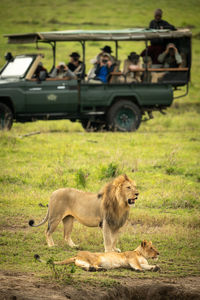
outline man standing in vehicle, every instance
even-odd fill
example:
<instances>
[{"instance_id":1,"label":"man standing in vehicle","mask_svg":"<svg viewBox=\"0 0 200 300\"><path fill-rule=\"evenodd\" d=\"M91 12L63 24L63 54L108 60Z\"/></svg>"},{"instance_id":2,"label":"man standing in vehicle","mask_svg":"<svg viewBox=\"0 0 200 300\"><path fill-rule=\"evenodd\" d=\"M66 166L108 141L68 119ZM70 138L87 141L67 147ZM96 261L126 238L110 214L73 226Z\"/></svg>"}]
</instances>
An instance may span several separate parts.
<instances>
[{"instance_id":1,"label":"man standing in vehicle","mask_svg":"<svg viewBox=\"0 0 200 300\"><path fill-rule=\"evenodd\" d=\"M172 25L166 21L164 20L162 20L162 15L163 13L161 9L156 9L154 13L154 20L151 21L149 25L149 28L154 29L163 29L176 30L176 28Z\"/></svg>"}]
</instances>

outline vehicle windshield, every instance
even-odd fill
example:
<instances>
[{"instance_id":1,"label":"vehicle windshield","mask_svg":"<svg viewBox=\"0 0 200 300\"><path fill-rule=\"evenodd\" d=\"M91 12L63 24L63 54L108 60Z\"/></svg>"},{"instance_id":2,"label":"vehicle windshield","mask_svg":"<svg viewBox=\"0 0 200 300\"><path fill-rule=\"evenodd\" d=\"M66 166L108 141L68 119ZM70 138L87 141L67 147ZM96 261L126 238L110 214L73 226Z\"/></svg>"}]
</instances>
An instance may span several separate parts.
<instances>
[{"instance_id":1,"label":"vehicle windshield","mask_svg":"<svg viewBox=\"0 0 200 300\"><path fill-rule=\"evenodd\" d=\"M10 61L2 72L0 76L1 78L16 77L23 77L25 74L27 70L31 64L33 60L33 57L29 57L19 56L12 61Z\"/></svg>"}]
</instances>

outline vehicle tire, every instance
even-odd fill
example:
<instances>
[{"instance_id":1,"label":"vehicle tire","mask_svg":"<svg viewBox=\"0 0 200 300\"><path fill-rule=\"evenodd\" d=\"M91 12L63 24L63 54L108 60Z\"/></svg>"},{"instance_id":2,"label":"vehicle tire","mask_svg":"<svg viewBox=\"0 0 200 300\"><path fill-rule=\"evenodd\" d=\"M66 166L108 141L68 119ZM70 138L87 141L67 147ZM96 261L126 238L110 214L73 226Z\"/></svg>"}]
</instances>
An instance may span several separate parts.
<instances>
[{"instance_id":1,"label":"vehicle tire","mask_svg":"<svg viewBox=\"0 0 200 300\"><path fill-rule=\"evenodd\" d=\"M107 114L107 125L108 129L115 131L119 131L128 132L137 130L139 127L141 122L142 114L140 108L134 103L130 101L126 100L121 100L112 105Z\"/></svg>"},{"instance_id":2,"label":"vehicle tire","mask_svg":"<svg viewBox=\"0 0 200 300\"><path fill-rule=\"evenodd\" d=\"M3 103L0 103L0 130L10 130L12 126L13 122L13 114L11 110L8 106Z\"/></svg>"}]
</instances>

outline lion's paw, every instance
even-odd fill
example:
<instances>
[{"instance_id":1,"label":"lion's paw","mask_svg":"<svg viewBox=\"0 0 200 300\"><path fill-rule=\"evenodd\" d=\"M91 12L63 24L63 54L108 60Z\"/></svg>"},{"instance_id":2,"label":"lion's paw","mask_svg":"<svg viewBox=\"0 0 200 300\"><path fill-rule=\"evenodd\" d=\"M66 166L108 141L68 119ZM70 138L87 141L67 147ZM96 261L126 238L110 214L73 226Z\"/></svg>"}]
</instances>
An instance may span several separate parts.
<instances>
[{"instance_id":1,"label":"lion's paw","mask_svg":"<svg viewBox=\"0 0 200 300\"><path fill-rule=\"evenodd\" d=\"M116 252L120 253L122 251L118 248L113 248L113 251Z\"/></svg>"},{"instance_id":2,"label":"lion's paw","mask_svg":"<svg viewBox=\"0 0 200 300\"><path fill-rule=\"evenodd\" d=\"M146 272L142 269L139 269L135 268L134 270L137 272L141 273L142 271L142 273Z\"/></svg>"},{"instance_id":3,"label":"lion's paw","mask_svg":"<svg viewBox=\"0 0 200 300\"><path fill-rule=\"evenodd\" d=\"M155 272L160 271L160 267L157 265L156 265L153 270L153 272Z\"/></svg>"},{"instance_id":4,"label":"lion's paw","mask_svg":"<svg viewBox=\"0 0 200 300\"><path fill-rule=\"evenodd\" d=\"M89 272L96 272L97 270L94 266L90 266L88 269Z\"/></svg>"}]
</instances>

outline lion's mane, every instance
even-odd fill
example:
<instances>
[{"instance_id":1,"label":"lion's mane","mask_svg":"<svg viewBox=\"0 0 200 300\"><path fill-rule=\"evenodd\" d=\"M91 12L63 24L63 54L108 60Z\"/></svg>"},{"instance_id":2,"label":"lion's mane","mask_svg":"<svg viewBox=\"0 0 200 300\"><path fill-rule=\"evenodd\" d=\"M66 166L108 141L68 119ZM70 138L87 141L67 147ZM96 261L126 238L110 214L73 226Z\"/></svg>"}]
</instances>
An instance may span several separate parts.
<instances>
[{"instance_id":1,"label":"lion's mane","mask_svg":"<svg viewBox=\"0 0 200 300\"><path fill-rule=\"evenodd\" d=\"M129 213L128 205L129 204L124 201L123 184L127 181L131 181L130 180L127 176L128 175L122 175L116 178L105 186L102 192L102 208L103 218L113 230L116 230L123 226L126 221L127 218Z\"/></svg>"}]
</instances>

